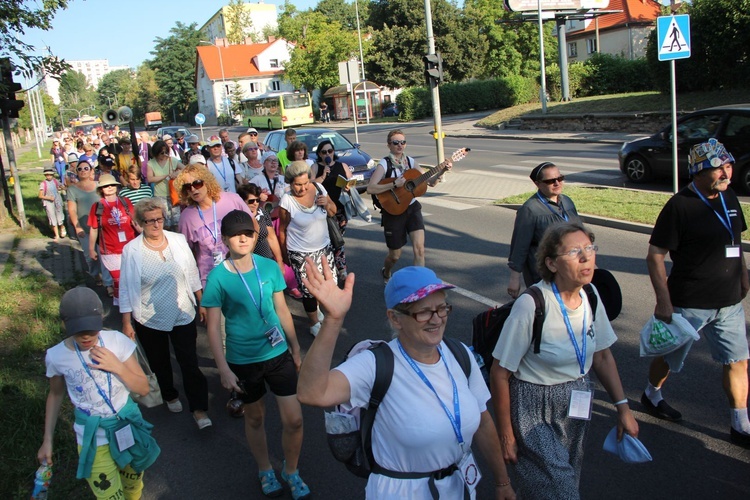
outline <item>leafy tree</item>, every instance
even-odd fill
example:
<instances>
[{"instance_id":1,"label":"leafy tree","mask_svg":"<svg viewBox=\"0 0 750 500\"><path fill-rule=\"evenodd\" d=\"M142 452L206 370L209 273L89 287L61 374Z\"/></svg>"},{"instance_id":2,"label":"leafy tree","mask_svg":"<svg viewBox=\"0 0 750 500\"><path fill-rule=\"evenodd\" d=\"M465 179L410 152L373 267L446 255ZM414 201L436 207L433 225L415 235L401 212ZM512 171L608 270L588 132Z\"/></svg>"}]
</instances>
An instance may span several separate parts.
<instances>
[{"instance_id":1,"label":"leafy tree","mask_svg":"<svg viewBox=\"0 0 750 500\"><path fill-rule=\"evenodd\" d=\"M155 48L151 53L155 56L149 65L154 72L155 81L158 86L158 98L163 112L174 111L178 119L187 120L191 109L197 109L197 101L194 83L196 50L202 36L195 23L186 25L178 21L174 27L170 29L170 36L164 38L156 37L155 42Z\"/></svg>"},{"instance_id":2,"label":"leafy tree","mask_svg":"<svg viewBox=\"0 0 750 500\"><path fill-rule=\"evenodd\" d=\"M342 25L346 30L356 30L357 26L356 11L354 1L347 3L346 0L320 0L314 11L322 14L330 21L335 21ZM367 19L369 10L369 2L366 0L358 2L361 28L364 28L363 21Z\"/></svg>"},{"instance_id":3,"label":"leafy tree","mask_svg":"<svg viewBox=\"0 0 750 500\"><path fill-rule=\"evenodd\" d=\"M146 62L141 65L136 72L135 77L125 97L127 105L131 107L133 111L134 120L139 121L143 120L146 112L156 111L160 111L161 107L158 96L158 88L155 77L155 73Z\"/></svg>"},{"instance_id":4,"label":"leafy tree","mask_svg":"<svg viewBox=\"0 0 750 500\"><path fill-rule=\"evenodd\" d=\"M243 114L244 107L242 101L242 100L246 98L244 91L240 84L235 79L230 98L230 112L233 117L240 116Z\"/></svg>"},{"instance_id":5,"label":"leafy tree","mask_svg":"<svg viewBox=\"0 0 750 500\"><path fill-rule=\"evenodd\" d=\"M83 73L72 70L64 73L61 77L59 91L61 107L80 110L86 108L97 105L98 101L95 91L89 85L86 77Z\"/></svg>"},{"instance_id":6,"label":"leafy tree","mask_svg":"<svg viewBox=\"0 0 750 500\"><path fill-rule=\"evenodd\" d=\"M250 11L245 9L245 4L243 0L231 0L227 6L226 26L228 27L226 36L230 44L240 44L244 43L245 38L250 37L255 43L255 37L253 29L252 17Z\"/></svg>"},{"instance_id":7,"label":"leafy tree","mask_svg":"<svg viewBox=\"0 0 750 500\"><path fill-rule=\"evenodd\" d=\"M46 119L47 125L56 129L60 129L60 123L59 106L56 105L52 99L46 92L42 91L41 93L43 106ZM19 113L18 124L18 128L31 129L33 125L31 118L30 106L28 100L28 92L23 92L23 99L26 103Z\"/></svg>"},{"instance_id":8,"label":"leafy tree","mask_svg":"<svg viewBox=\"0 0 750 500\"><path fill-rule=\"evenodd\" d=\"M100 81L97 90L99 104L103 106L115 106L114 96L117 98L117 102L121 105L126 102L124 97L130 90L133 84L133 76L130 69L120 69L105 74Z\"/></svg>"}]
</instances>

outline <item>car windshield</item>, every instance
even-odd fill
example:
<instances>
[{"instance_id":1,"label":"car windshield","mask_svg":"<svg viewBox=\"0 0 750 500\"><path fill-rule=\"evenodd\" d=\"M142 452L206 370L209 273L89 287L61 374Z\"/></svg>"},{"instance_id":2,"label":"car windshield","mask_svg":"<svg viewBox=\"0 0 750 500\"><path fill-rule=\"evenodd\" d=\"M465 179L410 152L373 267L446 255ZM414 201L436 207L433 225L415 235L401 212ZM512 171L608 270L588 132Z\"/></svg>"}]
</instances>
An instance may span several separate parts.
<instances>
[{"instance_id":1,"label":"car windshield","mask_svg":"<svg viewBox=\"0 0 750 500\"><path fill-rule=\"evenodd\" d=\"M298 131L297 140L304 142L307 146L309 151L314 152L316 151L318 144L324 140L330 140L332 143L335 150L340 151L354 148L352 143L339 133L327 131L313 134L304 134Z\"/></svg>"}]
</instances>

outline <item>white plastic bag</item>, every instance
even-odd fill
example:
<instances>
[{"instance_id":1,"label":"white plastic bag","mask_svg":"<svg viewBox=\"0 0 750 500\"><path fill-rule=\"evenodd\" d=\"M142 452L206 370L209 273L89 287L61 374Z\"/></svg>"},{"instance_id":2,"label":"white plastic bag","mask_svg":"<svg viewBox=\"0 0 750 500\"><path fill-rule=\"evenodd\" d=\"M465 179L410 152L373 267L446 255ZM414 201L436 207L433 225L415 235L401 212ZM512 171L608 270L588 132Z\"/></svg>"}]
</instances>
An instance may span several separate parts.
<instances>
[{"instance_id":1,"label":"white plastic bag","mask_svg":"<svg viewBox=\"0 0 750 500\"><path fill-rule=\"evenodd\" d=\"M687 320L680 313L673 313L671 323L667 324L653 316L648 320L641 331L640 338L640 357L661 356L673 352L691 340L698 341L700 338L697 332Z\"/></svg>"}]
</instances>

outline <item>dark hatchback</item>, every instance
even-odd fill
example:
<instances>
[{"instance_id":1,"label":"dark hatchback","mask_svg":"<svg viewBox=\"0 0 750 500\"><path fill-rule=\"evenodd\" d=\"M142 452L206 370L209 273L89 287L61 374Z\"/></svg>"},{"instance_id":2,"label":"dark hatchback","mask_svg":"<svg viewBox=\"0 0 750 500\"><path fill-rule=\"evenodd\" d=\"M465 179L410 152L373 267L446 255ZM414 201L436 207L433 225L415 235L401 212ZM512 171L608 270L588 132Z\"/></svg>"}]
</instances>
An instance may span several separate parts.
<instances>
[{"instance_id":1,"label":"dark hatchback","mask_svg":"<svg viewBox=\"0 0 750 500\"><path fill-rule=\"evenodd\" d=\"M334 147L337 159L351 168L353 176L357 181L357 187L360 192L365 189L376 166L375 160L368 154L360 149L358 144L351 143L345 136L331 129L319 128L297 128L297 140L306 143L308 151L308 157L313 160L318 160L315 151L318 144L326 139L330 140ZM265 146L276 152L286 149L285 130L277 130L268 132L263 141Z\"/></svg>"},{"instance_id":2,"label":"dark hatchback","mask_svg":"<svg viewBox=\"0 0 750 500\"><path fill-rule=\"evenodd\" d=\"M722 142L736 160L733 173L733 183L735 187L750 193L750 104L740 104L703 109L679 118L677 127L679 168L679 178L688 179L688 154L691 147L713 137ZM618 154L620 169L633 183L644 183L653 179L672 178L672 127L669 125L652 136L624 143Z\"/></svg>"}]
</instances>

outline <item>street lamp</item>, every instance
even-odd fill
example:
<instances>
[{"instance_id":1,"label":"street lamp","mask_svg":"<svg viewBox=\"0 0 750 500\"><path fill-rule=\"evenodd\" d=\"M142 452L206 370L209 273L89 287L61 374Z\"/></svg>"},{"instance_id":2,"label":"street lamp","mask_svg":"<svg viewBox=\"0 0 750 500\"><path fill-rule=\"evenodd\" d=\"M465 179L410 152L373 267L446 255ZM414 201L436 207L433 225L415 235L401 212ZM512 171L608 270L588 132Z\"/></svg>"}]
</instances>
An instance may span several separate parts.
<instances>
[{"instance_id":1,"label":"street lamp","mask_svg":"<svg viewBox=\"0 0 750 500\"><path fill-rule=\"evenodd\" d=\"M228 99L224 72L222 56L221 51L219 46L211 42L203 40L200 40L199 43L207 44L216 47L218 52L219 58L222 81L222 97L225 110L229 116L230 114L227 103Z\"/></svg>"},{"instance_id":2,"label":"street lamp","mask_svg":"<svg viewBox=\"0 0 750 500\"><path fill-rule=\"evenodd\" d=\"M116 93L111 95L102 93L99 95L107 99L108 103L108 108L112 110L112 99L110 98L114 98L115 103L115 107L117 107L118 103L117 102L117 95Z\"/></svg>"},{"instance_id":3,"label":"street lamp","mask_svg":"<svg viewBox=\"0 0 750 500\"><path fill-rule=\"evenodd\" d=\"M364 94L366 121L368 125L370 123L369 118L369 108L368 103L369 101L367 93L367 87L364 64L362 42L361 34L360 29L360 21L358 7L358 0L355 0L355 8L357 27L359 46L361 68L362 74L362 78ZM354 104L354 108L356 111L356 104Z\"/></svg>"},{"instance_id":4,"label":"street lamp","mask_svg":"<svg viewBox=\"0 0 750 500\"><path fill-rule=\"evenodd\" d=\"M79 110L78 109L60 108L60 111L73 111L77 113L78 117L80 120L82 112L89 110L94 110L95 108L92 104L92 106L86 107Z\"/></svg>"}]
</instances>

